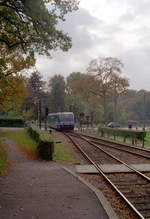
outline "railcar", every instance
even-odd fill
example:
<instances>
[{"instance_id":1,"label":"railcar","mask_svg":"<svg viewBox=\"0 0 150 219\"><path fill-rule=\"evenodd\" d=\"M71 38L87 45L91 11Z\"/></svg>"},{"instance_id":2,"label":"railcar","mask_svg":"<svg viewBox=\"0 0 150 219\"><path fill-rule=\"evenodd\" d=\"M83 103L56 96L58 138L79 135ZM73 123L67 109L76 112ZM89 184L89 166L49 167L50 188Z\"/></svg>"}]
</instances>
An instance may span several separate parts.
<instances>
[{"instance_id":1,"label":"railcar","mask_svg":"<svg viewBox=\"0 0 150 219\"><path fill-rule=\"evenodd\" d=\"M47 121L48 127L56 129L60 131L65 130L74 130L74 116L73 112L59 112L57 113L49 113L47 117Z\"/></svg>"}]
</instances>

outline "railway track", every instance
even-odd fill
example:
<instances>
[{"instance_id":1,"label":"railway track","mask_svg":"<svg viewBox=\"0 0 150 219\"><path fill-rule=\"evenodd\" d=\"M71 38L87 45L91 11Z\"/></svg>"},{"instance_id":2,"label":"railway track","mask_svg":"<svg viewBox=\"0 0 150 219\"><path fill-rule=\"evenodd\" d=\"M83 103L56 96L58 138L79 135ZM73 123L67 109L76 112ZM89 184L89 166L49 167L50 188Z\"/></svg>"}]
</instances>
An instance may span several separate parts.
<instances>
[{"instance_id":1,"label":"railway track","mask_svg":"<svg viewBox=\"0 0 150 219\"><path fill-rule=\"evenodd\" d=\"M101 139L95 139L97 138L74 133L65 133L65 134L72 142L82 154L88 161L89 163L95 166L95 167L98 171L111 186L122 198L128 205L137 216L137 218L142 218L140 219L148 218L150 219L150 178L146 175L139 171L135 168L129 164L123 161L106 150L99 145L107 146L107 143L103 141L100 142ZM127 167L132 170L133 173L121 174L118 175L114 174L105 174L101 168L100 166L101 162L96 158L98 157L100 153L108 157L108 161L109 160L113 163L117 164L121 164ZM149 153L145 150L141 150L145 153L142 154L142 158L143 158L150 161L150 151ZM117 144L115 146L115 143L111 144L109 140L108 148L109 147L116 147L115 150L119 150ZM125 145L123 151L123 152L128 154L130 153L129 148L127 149ZM134 151L132 151L132 155L135 156L141 156L139 152L140 151L134 153ZM95 149L96 151L97 156L93 156L94 152L95 153ZM92 148L89 150L86 149L90 147ZM93 154L92 150L94 150Z\"/></svg>"},{"instance_id":2,"label":"railway track","mask_svg":"<svg viewBox=\"0 0 150 219\"><path fill-rule=\"evenodd\" d=\"M100 138L84 134L80 133L81 136L85 137L93 142L102 146L106 146L110 148L113 148L117 150L127 152L131 154L137 155L141 157L148 158L149 160L150 156L150 150L147 150L143 148L138 148L140 147L133 146L126 144L121 143L112 141L102 138Z\"/></svg>"}]
</instances>

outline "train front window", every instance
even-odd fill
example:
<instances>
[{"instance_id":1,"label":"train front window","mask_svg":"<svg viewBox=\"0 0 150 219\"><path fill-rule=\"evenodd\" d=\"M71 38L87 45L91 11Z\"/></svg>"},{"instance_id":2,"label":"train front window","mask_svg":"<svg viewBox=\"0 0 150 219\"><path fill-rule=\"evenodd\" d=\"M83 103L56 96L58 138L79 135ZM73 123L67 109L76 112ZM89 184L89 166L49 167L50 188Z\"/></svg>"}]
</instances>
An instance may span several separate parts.
<instances>
[{"instance_id":1,"label":"train front window","mask_svg":"<svg viewBox=\"0 0 150 219\"><path fill-rule=\"evenodd\" d=\"M69 121L67 122L73 121L73 115L71 114L62 114L64 115L60 115L60 119L62 122L66 122Z\"/></svg>"}]
</instances>

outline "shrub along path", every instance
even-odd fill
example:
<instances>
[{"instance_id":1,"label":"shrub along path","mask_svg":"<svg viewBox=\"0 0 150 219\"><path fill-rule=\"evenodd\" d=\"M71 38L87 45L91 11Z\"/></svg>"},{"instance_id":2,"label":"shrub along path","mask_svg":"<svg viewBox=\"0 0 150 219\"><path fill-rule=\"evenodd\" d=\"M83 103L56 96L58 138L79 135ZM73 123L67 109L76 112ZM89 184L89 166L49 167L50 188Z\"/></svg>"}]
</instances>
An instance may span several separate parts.
<instances>
[{"instance_id":1,"label":"shrub along path","mask_svg":"<svg viewBox=\"0 0 150 219\"><path fill-rule=\"evenodd\" d=\"M94 193L86 186L79 181L74 177L68 173L62 168L65 165L54 162L46 162L42 161L30 160L24 156L24 154L18 151L15 142L6 138L3 138L4 143L8 148L8 158L11 162L11 166L9 171L5 177L0 179L0 219L7 219L11 218L18 219L63 219L61 218L68 219L91 219L95 219L99 218L104 219L108 218L108 217L97 199Z\"/></svg>"}]
</instances>

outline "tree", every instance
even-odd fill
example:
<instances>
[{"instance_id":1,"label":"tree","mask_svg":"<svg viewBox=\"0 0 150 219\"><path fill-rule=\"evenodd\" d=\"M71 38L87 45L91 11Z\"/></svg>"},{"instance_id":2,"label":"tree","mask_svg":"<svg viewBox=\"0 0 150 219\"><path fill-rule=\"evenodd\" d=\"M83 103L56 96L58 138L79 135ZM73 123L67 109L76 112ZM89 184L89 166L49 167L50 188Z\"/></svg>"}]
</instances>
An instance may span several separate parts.
<instances>
[{"instance_id":1,"label":"tree","mask_svg":"<svg viewBox=\"0 0 150 219\"><path fill-rule=\"evenodd\" d=\"M41 75L39 71L35 71L31 74L28 84L28 88L32 90L32 92L36 95L34 96L38 96L40 93L40 91L44 89L45 82L43 80Z\"/></svg>"},{"instance_id":2,"label":"tree","mask_svg":"<svg viewBox=\"0 0 150 219\"><path fill-rule=\"evenodd\" d=\"M26 85L27 88L30 95L28 96L24 102L24 108L26 109L26 113L32 109L34 115L33 116L34 119L37 119L38 115L39 101L43 103L44 102L43 99L44 91L45 81L43 80L41 75L39 71L35 70L37 71L32 72L32 73Z\"/></svg>"},{"instance_id":3,"label":"tree","mask_svg":"<svg viewBox=\"0 0 150 219\"><path fill-rule=\"evenodd\" d=\"M118 103L118 112L117 114L118 122L122 124L125 124L126 120L126 113L125 109L122 104ZM107 113L108 119L109 122L113 121L114 117L114 104L115 103L111 102L109 103L108 104L108 113L107 111L108 115Z\"/></svg>"},{"instance_id":4,"label":"tree","mask_svg":"<svg viewBox=\"0 0 150 219\"><path fill-rule=\"evenodd\" d=\"M111 57L100 57L97 59L95 59L91 61L87 69L87 71L90 75L91 77L89 83L89 92L90 92L94 95L96 95L100 97L102 99L104 111L104 121L106 124L107 120L107 105L108 97L112 96L112 95L114 88L113 88L115 85L116 87L114 78L116 77L118 82L118 89L119 91L123 85L124 87L123 81L125 82L126 80L120 77L121 72L122 74L122 69L123 65L119 59ZM117 88L115 89L116 91L117 89Z\"/></svg>"},{"instance_id":5,"label":"tree","mask_svg":"<svg viewBox=\"0 0 150 219\"><path fill-rule=\"evenodd\" d=\"M76 123L79 118L80 113L85 111L85 108L86 104L82 97L78 94L74 95L72 94L68 94L70 95L66 95L65 102L66 110L69 111L73 112L75 117L75 121Z\"/></svg>"},{"instance_id":6,"label":"tree","mask_svg":"<svg viewBox=\"0 0 150 219\"><path fill-rule=\"evenodd\" d=\"M53 112L60 112L64 111L65 105L65 81L63 76L59 75L54 75L51 79L50 77L49 83L50 97L51 107L50 111Z\"/></svg>"},{"instance_id":7,"label":"tree","mask_svg":"<svg viewBox=\"0 0 150 219\"><path fill-rule=\"evenodd\" d=\"M78 87L78 83L80 85L84 83L84 82L87 78L87 75L83 73L79 72L72 72L67 78L67 84L66 88L69 95L70 94L77 91L76 87Z\"/></svg>"},{"instance_id":8,"label":"tree","mask_svg":"<svg viewBox=\"0 0 150 219\"><path fill-rule=\"evenodd\" d=\"M99 114L99 108L98 104L99 100L98 101L99 97L91 95L91 93L89 93L89 84L91 80L91 78L88 74L77 72L72 72L67 78L67 99L71 101L69 103L71 107L73 112L75 113L75 117L78 118L79 118L80 113L83 112L86 116L90 116L90 120L93 120L93 115L97 115ZM95 117L99 118L97 116Z\"/></svg>"},{"instance_id":9,"label":"tree","mask_svg":"<svg viewBox=\"0 0 150 219\"><path fill-rule=\"evenodd\" d=\"M97 59L95 59L90 62L88 67L87 70L91 77L90 82L89 92L93 94L94 95L98 96L102 99L103 103L104 115L104 121L106 124L107 118L107 98L110 94L110 85L112 74L112 70L113 66L112 59L111 57L106 58L104 57L100 57Z\"/></svg>"},{"instance_id":10,"label":"tree","mask_svg":"<svg viewBox=\"0 0 150 219\"><path fill-rule=\"evenodd\" d=\"M0 50L1 56L6 63L3 62L4 65L3 70L3 74L0 74L0 87L2 91L0 102L3 108L5 108L5 110L10 107L6 107L7 103L11 101L12 103L16 104L16 101L18 101L18 97L21 101L21 97L19 97L20 94L18 93L19 89L22 90L22 99L24 99L24 94L28 92L24 91L26 88L25 89L26 78L23 76L21 76L22 71L28 70L31 66L34 66L35 62L34 57L33 59L30 57L24 57L21 53L17 51L13 51L13 52L8 54L5 47L1 45L0 46ZM13 99L12 95L13 93L14 97Z\"/></svg>"},{"instance_id":11,"label":"tree","mask_svg":"<svg viewBox=\"0 0 150 219\"><path fill-rule=\"evenodd\" d=\"M71 38L61 30L57 27L59 22L65 21L64 16L67 13L77 9L78 4L77 0L62 0L64 1L56 0L37 0L39 1L31 0L0 0L0 27L1 25L0 34L0 44L5 47L8 53L12 52L17 49L17 51L25 54L29 57L34 58L34 53L50 55L51 51L59 48L64 51L68 51L69 48L71 48ZM0 56L0 77L4 76L3 71L6 67L6 60Z\"/></svg>"},{"instance_id":12,"label":"tree","mask_svg":"<svg viewBox=\"0 0 150 219\"><path fill-rule=\"evenodd\" d=\"M5 83L2 81L0 81L0 86L2 90L2 93L0 95L0 104L3 110L3 111L7 111L11 109L15 106L17 107L21 105L24 100L28 95L27 89L25 88L25 84L26 78L24 76L20 75L14 75L16 76L11 75L9 77L8 75L7 83Z\"/></svg>"},{"instance_id":13,"label":"tree","mask_svg":"<svg viewBox=\"0 0 150 219\"><path fill-rule=\"evenodd\" d=\"M143 124L145 120L147 126L148 125L150 124L150 110L149 112L150 104L150 92L145 90L135 91L137 90L128 90L128 92L125 97L125 95L121 95L118 101L120 103L123 105L127 113L127 119L130 121L139 122L137 123ZM145 99L144 97L145 95ZM144 118L145 116L145 119Z\"/></svg>"},{"instance_id":14,"label":"tree","mask_svg":"<svg viewBox=\"0 0 150 219\"><path fill-rule=\"evenodd\" d=\"M35 51L49 55L50 51L49 50L55 49L58 47L65 51L67 51L71 46L71 39L65 34L61 30L57 29L58 21L64 21L64 15L68 12L77 9L78 2L74 0L65 1L51 0L37 0L39 1L31 0L0 0L0 23L1 27L0 36L0 42L2 43L10 49L13 49L17 47L21 49L25 52L30 51L34 52Z\"/></svg>"},{"instance_id":15,"label":"tree","mask_svg":"<svg viewBox=\"0 0 150 219\"><path fill-rule=\"evenodd\" d=\"M119 74L118 76L115 72L115 74L113 74L111 86L113 91L114 91L113 97L114 101L114 122L117 122L118 119L117 112L118 99L120 95L127 93L127 89L129 86L129 82L127 78L121 77Z\"/></svg>"},{"instance_id":16,"label":"tree","mask_svg":"<svg viewBox=\"0 0 150 219\"><path fill-rule=\"evenodd\" d=\"M7 49L2 45L0 43L0 47L1 61L3 60L3 70L2 68L3 74L0 74L0 80L4 79L6 80L8 76L12 75L14 76L19 74L23 71L25 71L34 66L35 65L35 61L34 57L30 56L26 56L26 57L19 51L15 50L10 53L8 53Z\"/></svg>"}]
</instances>

